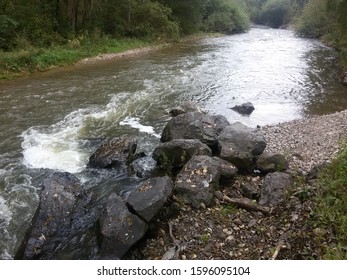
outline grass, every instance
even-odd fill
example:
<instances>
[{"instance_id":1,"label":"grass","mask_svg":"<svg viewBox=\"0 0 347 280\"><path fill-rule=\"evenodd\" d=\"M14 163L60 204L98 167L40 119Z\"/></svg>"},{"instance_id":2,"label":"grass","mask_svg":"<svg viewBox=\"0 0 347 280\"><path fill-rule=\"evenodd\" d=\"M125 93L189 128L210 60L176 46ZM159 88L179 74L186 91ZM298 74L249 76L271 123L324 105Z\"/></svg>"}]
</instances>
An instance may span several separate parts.
<instances>
[{"instance_id":1,"label":"grass","mask_svg":"<svg viewBox=\"0 0 347 280\"><path fill-rule=\"evenodd\" d=\"M317 197L316 206L314 210L314 215L317 225L322 231L322 235L329 233L330 237L325 248L323 248L323 257L327 259L347 259L347 146L345 143L337 158L322 173L319 179L319 185L320 189Z\"/></svg>"},{"instance_id":2,"label":"grass","mask_svg":"<svg viewBox=\"0 0 347 280\"><path fill-rule=\"evenodd\" d=\"M9 52L0 52L0 79L10 79L14 77L27 75L37 71L45 71L57 67L72 65L82 59L95 56L99 54L116 53L123 52L127 50L144 47L151 45L149 41L128 38L116 39L104 37L105 38L97 38L93 39L89 38L83 38L71 40L67 44L54 46L47 48L36 48L29 45L25 48L20 50Z\"/></svg>"}]
</instances>

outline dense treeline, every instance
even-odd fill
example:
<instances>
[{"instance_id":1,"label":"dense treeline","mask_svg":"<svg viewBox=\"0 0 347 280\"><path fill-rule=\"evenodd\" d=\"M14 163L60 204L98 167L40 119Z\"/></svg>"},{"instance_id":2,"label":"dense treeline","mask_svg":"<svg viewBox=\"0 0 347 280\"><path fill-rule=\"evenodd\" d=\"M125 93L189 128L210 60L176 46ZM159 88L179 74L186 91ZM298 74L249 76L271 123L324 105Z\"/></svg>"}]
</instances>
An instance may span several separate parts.
<instances>
[{"instance_id":1,"label":"dense treeline","mask_svg":"<svg viewBox=\"0 0 347 280\"><path fill-rule=\"evenodd\" d=\"M299 36L319 38L341 50L342 58L347 69L347 0L0 0L0 78L40 70L45 70L55 66L61 66L71 64L83 58L101 53L117 52L163 41L177 40L180 36L192 34L199 32L216 32L229 34L247 31L251 22L277 28L293 26Z\"/></svg>"},{"instance_id":2,"label":"dense treeline","mask_svg":"<svg viewBox=\"0 0 347 280\"><path fill-rule=\"evenodd\" d=\"M4 50L10 50L25 44L29 44L41 47L46 47L56 43L63 43L80 36L94 36L107 35L113 37L128 37L170 40L178 38L182 34L189 34L199 31L216 31L228 33L242 32L248 29L249 23L248 16L237 1L231 0L143 0L9 0L0 0L0 48Z\"/></svg>"}]
</instances>

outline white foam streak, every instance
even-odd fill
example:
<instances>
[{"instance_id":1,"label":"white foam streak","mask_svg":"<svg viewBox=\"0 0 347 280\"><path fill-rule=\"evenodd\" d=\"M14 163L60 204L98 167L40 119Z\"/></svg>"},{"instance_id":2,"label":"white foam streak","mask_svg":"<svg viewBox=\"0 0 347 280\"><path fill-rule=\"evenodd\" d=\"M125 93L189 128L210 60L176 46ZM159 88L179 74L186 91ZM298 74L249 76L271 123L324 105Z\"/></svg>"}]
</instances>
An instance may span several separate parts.
<instances>
[{"instance_id":1,"label":"white foam streak","mask_svg":"<svg viewBox=\"0 0 347 280\"><path fill-rule=\"evenodd\" d=\"M30 168L47 168L62 171L66 171L72 173L76 173L82 171L86 164L87 156L78 146L79 136L83 130L85 119L92 114L85 110L78 110L68 115L64 120L50 127L45 129L38 127L34 127L27 130L22 135L24 139L22 143L23 153L23 163Z\"/></svg>"},{"instance_id":2,"label":"white foam streak","mask_svg":"<svg viewBox=\"0 0 347 280\"><path fill-rule=\"evenodd\" d=\"M160 135L155 133L154 128L151 126L147 126L143 125L140 123L140 119L135 117L126 117L124 120L119 123L119 124L123 126L127 125L133 128L137 129L141 132L149 134L154 136L158 138L160 138Z\"/></svg>"},{"instance_id":3,"label":"white foam streak","mask_svg":"<svg viewBox=\"0 0 347 280\"><path fill-rule=\"evenodd\" d=\"M23 152L23 164L30 168L45 168L73 173L81 172L86 166L89 156L79 145L81 140L88 136L88 124L93 123L101 123L100 128L106 123L112 124L119 121L120 116L117 112L122 112L122 106L129 105L125 102L122 102L124 95L121 94L113 96L108 104L102 107L93 107L85 109L80 109L73 112L68 115L61 121L49 127L31 127L22 134L23 140L22 144ZM139 130L141 132L149 134L159 138L160 136L156 134L152 126L146 126L141 124L139 118L128 117L119 123L122 125L128 125Z\"/></svg>"}]
</instances>

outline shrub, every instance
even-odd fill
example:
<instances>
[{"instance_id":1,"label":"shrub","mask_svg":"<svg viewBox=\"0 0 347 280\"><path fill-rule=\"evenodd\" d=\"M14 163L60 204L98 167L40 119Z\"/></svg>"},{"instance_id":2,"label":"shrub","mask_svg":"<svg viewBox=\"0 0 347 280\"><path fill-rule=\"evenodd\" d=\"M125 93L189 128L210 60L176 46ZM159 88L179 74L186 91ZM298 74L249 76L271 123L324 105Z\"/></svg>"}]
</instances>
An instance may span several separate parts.
<instances>
[{"instance_id":1,"label":"shrub","mask_svg":"<svg viewBox=\"0 0 347 280\"><path fill-rule=\"evenodd\" d=\"M325 34L328 25L328 21L327 8L326 10L328 0L310 0L304 9L300 18L295 26L296 32L301 36L311 38L315 38L320 37Z\"/></svg>"},{"instance_id":2,"label":"shrub","mask_svg":"<svg viewBox=\"0 0 347 280\"><path fill-rule=\"evenodd\" d=\"M243 9L237 3L233 1L219 0L211 0L207 8L207 15L205 21L208 30L213 31L225 33L227 34L243 32L249 29L249 19L247 15Z\"/></svg>"}]
</instances>

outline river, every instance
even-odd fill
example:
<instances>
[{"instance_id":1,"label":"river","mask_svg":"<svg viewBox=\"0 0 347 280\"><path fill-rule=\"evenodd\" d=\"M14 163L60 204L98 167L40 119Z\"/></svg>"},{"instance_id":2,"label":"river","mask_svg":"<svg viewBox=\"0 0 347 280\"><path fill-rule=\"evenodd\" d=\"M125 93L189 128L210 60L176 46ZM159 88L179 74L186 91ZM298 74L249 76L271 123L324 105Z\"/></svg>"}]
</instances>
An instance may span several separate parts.
<instances>
[{"instance_id":1,"label":"river","mask_svg":"<svg viewBox=\"0 0 347 280\"><path fill-rule=\"evenodd\" d=\"M12 259L29 225L39 201L39 191L42 180L53 170L71 172L81 179L91 194L103 196L111 192L126 192L139 182L140 178L104 171L87 170L86 166L89 157L104 138L126 134L140 138L140 149L150 155L159 138L164 126L169 117L166 111L183 101L191 100L199 104L212 114L223 114L230 122L239 121L250 126L273 124L309 116L335 112L347 108L347 88L338 83L337 53L315 40L297 38L292 31L254 28L245 34L203 39L199 41L185 42L134 57L123 58L55 70L0 83L0 259ZM240 115L229 108L245 102L252 102L256 108L250 117Z\"/></svg>"}]
</instances>

